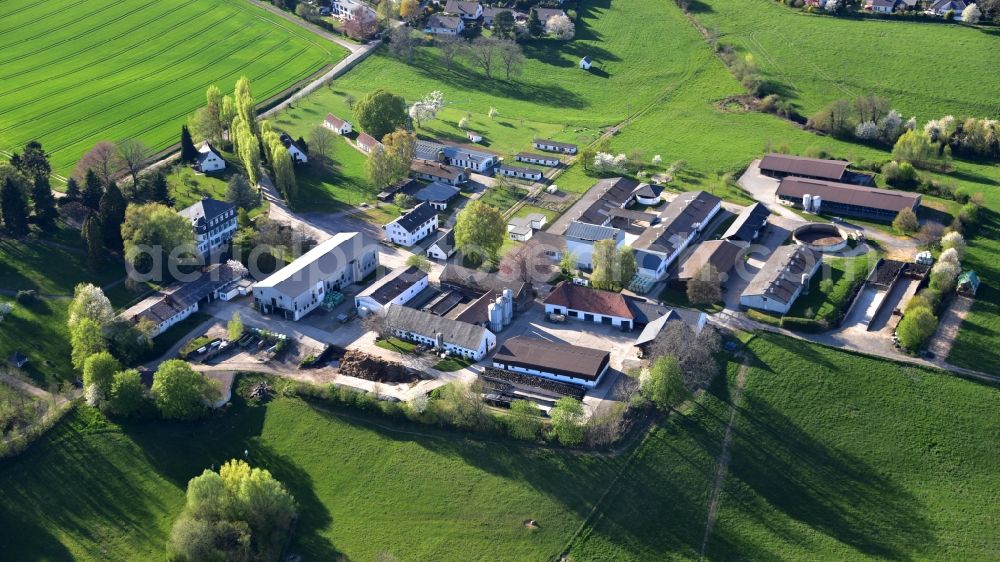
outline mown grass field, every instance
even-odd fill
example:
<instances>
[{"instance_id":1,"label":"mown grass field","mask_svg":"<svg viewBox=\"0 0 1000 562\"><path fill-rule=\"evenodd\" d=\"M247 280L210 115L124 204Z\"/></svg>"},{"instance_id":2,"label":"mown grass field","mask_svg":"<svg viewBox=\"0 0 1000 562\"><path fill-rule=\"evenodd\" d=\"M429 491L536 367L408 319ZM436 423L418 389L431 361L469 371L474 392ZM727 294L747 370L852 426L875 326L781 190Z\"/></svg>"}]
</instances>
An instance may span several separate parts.
<instances>
[{"instance_id":1,"label":"mown grass field","mask_svg":"<svg viewBox=\"0 0 1000 562\"><path fill-rule=\"evenodd\" d=\"M739 366L729 362L726 374L686 412L659 423L626 466L628 454L613 458L538 449L504 440L484 441L349 410L331 410L283 397L265 406L238 405L218 419L188 424L153 422L115 425L83 407L20 458L0 463L0 546L11 559L128 559L161 555L170 524L182 506L186 480L247 450L250 462L270 469L290 487L302 509L292 548L307 559L332 559L339 553L353 560L369 560L384 549L402 560L543 560L554 556L568 545L574 560L697 559L702 545L709 497ZM738 404L730 467L706 555L711 559L742 557L774 559L859 559L870 558L987 560L1000 548L994 535L984 531L998 515L996 443L1000 393L993 388L916 368L904 367L774 336L758 336L748 347L753 359L743 400ZM625 471L573 542L569 542L623 466ZM538 521L537 531L522 526L528 518Z\"/></svg>"},{"instance_id":2,"label":"mown grass field","mask_svg":"<svg viewBox=\"0 0 1000 562\"><path fill-rule=\"evenodd\" d=\"M806 116L833 99L875 94L887 97L905 116L916 115L921 122L944 115L989 117L1000 113L1000 102L995 95L1000 83L996 69L1000 64L1000 53L994 48L999 35L994 28L977 29L958 25L841 18L805 14L768 0L709 0L693 5L691 11L707 28L717 30L720 41L752 54L756 63L782 94L801 106ZM942 45L974 56L941 56Z\"/></svg>"},{"instance_id":3,"label":"mown grass field","mask_svg":"<svg viewBox=\"0 0 1000 562\"><path fill-rule=\"evenodd\" d=\"M157 151L179 141L179 127L196 108L204 104L205 89L214 83L227 93L242 74L250 77L257 101L262 101L343 57L347 51L242 0L123 0L116 2L97 2L8 0L0 6L0 150L15 151L32 139L40 140L51 155L54 171L66 175L80 155L98 141L138 138Z\"/></svg>"}]
</instances>

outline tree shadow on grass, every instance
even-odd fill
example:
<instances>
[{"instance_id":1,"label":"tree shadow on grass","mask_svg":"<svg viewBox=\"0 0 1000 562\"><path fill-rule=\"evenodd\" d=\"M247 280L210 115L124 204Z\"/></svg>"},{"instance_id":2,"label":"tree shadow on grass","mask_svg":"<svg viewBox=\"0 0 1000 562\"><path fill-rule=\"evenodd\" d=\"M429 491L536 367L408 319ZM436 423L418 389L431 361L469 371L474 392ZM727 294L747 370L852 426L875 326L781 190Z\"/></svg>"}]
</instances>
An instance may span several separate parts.
<instances>
[{"instance_id":1,"label":"tree shadow on grass","mask_svg":"<svg viewBox=\"0 0 1000 562\"><path fill-rule=\"evenodd\" d=\"M852 454L820 442L767 401L748 393L744 397L734 429L730 470L731 476L750 491L742 499L742 507L779 535L793 539L801 533L775 514L775 510L869 556L898 560L909 560L926 552L935 542L934 529L920 500L872 466ZM712 549L727 550L732 547L720 541ZM719 554L724 557L738 551Z\"/></svg>"}]
</instances>

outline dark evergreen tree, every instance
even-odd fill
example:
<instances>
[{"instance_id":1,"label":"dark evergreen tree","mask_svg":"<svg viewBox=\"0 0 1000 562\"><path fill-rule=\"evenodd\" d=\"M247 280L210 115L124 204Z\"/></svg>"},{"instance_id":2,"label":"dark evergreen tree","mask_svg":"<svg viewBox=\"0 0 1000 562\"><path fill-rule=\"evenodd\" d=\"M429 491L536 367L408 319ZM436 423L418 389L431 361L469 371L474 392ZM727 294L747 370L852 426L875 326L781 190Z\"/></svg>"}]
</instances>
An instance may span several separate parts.
<instances>
[{"instance_id":1,"label":"dark evergreen tree","mask_svg":"<svg viewBox=\"0 0 1000 562\"><path fill-rule=\"evenodd\" d=\"M51 167L48 160L48 156L38 141L32 140L26 144L23 154L19 154L15 153L10 160L11 164L25 175L25 177L32 178L41 175L48 177L51 173Z\"/></svg>"},{"instance_id":2,"label":"dark evergreen tree","mask_svg":"<svg viewBox=\"0 0 1000 562\"><path fill-rule=\"evenodd\" d=\"M301 136L294 142L304 154L309 155L309 148L308 144L304 138Z\"/></svg>"},{"instance_id":3,"label":"dark evergreen tree","mask_svg":"<svg viewBox=\"0 0 1000 562\"><path fill-rule=\"evenodd\" d=\"M81 198L81 191L78 182L72 177L67 180L67 184L66 188L65 197L71 200L75 200Z\"/></svg>"},{"instance_id":4,"label":"dark evergreen tree","mask_svg":"<svg viewBox=\"0 0 1000 562\"><path fill-rule=\"evenodd\" d=\"M112 182L108 187L100 201L98 218L103 242L108 249L120 251L124 248L121 234L121 227L124 222L127 203L116 183Z\"/></svg>"},{"instance_id":5,"label":"dark evergreen tree","mask_svg":"<svg viewBox=\"0 0 1000 562\"><path fill-rule=\"evenodd\" d=\"M149 197L151 201L162 203L168 206L173 206L173 201L169 192L169 188L166 177L162 172L157 171L150 180L150 184Z\"/></svg>"},{"instance_id":6,"label":"dark evergreen tree","mask_svg":"<svg viewBox=\"0 0 1000 562\"><path fill-rule=\"evenodd\" d=\"M190 132L187 126L185 124L181 129L181 161L187 163L194 163L198 156L198 151L194 143Z\"/></svg>"},{"instance_id":7,"label":"dark evergreen tree","mask_svg":"<svg viewBox=\"0 0 1000 562\"><path fill-rule=\"evenodd\" d=\"M105 251L101 230L98 218L91 214L85 219L81 233L86 248L88 268L92 271L97 271L103 263Z\"/></svg>"},{"instance_id":8,"label":"dark evergreen tree","mask_svg":"<svg viewBox=\"0 0 1000 562\"><path fill-rule=\"evenodd\" d=\"M100 202L104 192L104 189L98 176L92 169L88 169L85 178L85 184L82 196L82 203L86 206L94 210L98 210Z\"/></svg>"},{"instance_id":9,"label":"dark evergreen tree","mask_svg":"<svg viewBox=\"0 0 1000 562\"><path fill-rule=\"evenodd\" d=\"M250 210L261 204L260 195L257 190L251 187L245 177L240 174L236 174L229 180L226 197L226 201L236 206L242 210Z\"/></svg>"},{"instance_id":10,"label":"dark evergreen tree","mask_svg":"<svg viewBox=\"0 0 1000 562\"><path fill-rule=\"evenodd\" d=\"M58 217L55 201L47 175L40 175L35 177L31 193L34 210L34 220L44 231L51 231L55 228L56 220Z\"/></svg>"},{"instance_id":11,"label":"dark evergreen tree","mask_svg":"<svg viewBox=\"0 0 1000 562\"><path fill-rule=\"evenodd\" d=\"M530 34L535 37L541 36L544 32L544 28L542 23L539 18L536 10L532 9L530 12L528 22L528 29Z\"/></svg>"},{"instance_id":12,"label":"dark evergreen tree","mask_svg":"<svg viewBox=\"0 0 1000 562\"><path fill-rule=\"evenodd\" d=\"M12 177L6 177L0 189L0 213L2 213L3 225L10 234L16 237L24 236L29 232L28 219L28 206L21 188L17 185Z\"/></svg>"}]
</instances>

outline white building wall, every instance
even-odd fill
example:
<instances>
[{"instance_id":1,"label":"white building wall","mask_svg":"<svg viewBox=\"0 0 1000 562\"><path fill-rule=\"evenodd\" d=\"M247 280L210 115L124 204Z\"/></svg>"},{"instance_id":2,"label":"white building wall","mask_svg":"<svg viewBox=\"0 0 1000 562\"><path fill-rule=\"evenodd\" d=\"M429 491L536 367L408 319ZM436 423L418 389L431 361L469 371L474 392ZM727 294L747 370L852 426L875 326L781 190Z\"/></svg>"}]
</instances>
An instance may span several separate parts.
<instances>
[{"instance_id":1,"label":"white building wall","mask_svg":"<svg viewBox=\"0 0 1000 562\"><path fill-rule=\"evenodd\" d=\"M630 329L633 327L632 320L627 318L592 313L578 310L556 305L546 304L545 307L546 314L552 313L565 315L570 318L581 320L585 319L585 314L589 314L593 316L593 323L598 324L603 324L604 318L609 318L612 325L617 327L626 326Z\"/></svg>"},{"instance_id":2,"label":"white building wall","mask_svg":"<svg viewBox=\"0 0 1000 562\"><path fill-rule=\"evenodd\" d=\"M591 381L585 379L565 376L534 369L525 368L520 366L508 364L494 360L492 366L510 371L539 377L560 382L573 384L590 389L597 387L610 366L604 368L595 380Z\"/></svg>"}]
</instances>

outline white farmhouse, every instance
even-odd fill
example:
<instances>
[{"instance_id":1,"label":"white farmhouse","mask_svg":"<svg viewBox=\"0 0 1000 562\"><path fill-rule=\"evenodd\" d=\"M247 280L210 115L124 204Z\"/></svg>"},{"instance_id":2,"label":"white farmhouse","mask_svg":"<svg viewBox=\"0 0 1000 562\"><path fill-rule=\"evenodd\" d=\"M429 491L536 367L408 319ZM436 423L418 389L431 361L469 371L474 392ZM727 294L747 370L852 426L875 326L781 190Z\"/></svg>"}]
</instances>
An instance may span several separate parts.
<instances>
[{"instance_id":1,"label":"white farmhouse","mask_svg":"<svg viewBox=\"0 0 1000 562\"><path fill-rule=\"evenodd\" d=\"M388 239L396 244L407 247L412 246L438 229L438 221L437 210L428 203L421 203L405 214L391 222L383 226Z\"/></svg>"},{"instance_id":2,"label":"white farmhouse","mask_svg":"<svg viewBox=\"0 0 1000 562\"><path fill-rule=\"evenodd\" d=\"M195 168L203 173L209 173L222 170L226 168L226 163L219 153L208 141L204 141L198 148L198 154Z\"/></svg>"},{"instance_id":3,"label":"white farmhouse","mask_svg":"<svg viewBox=\"0 0 1000 562\"><path fill-rule=\"evenodd\" d=\"M440 260L447 260L456 252L454 230L449 228L441 234L427 249L426 254L428 258Z\"/></svg>"},{"instance_id":4,"label":"white farmhouse","mask_svg":"<svg viewBox=\"0 0 1000 562\"><path fill-rule=\"evenodd\" d=\"M232 239L237 229L237 212L235 206L228 203L206 197L178 213L190 221L195 234L198 250L204 257L208 257L215 251L221 248Z\"/></svg>"},{"instance_id":5,"label":"white farmhouse","mask_svg":"<svg viewBox=\"0 0 1000 562\"><path fill-rule=\"evenodd\" d=\"M375 270L379 263L379 255L376 244L368 243L359 232L338 233L254 286L253 293L258 310L265 314L280 314L290 320L298 320L320 305L328 292L339 290L364 278Z\"/></svg>"},{"instance_id":6,"label":"white farmhouse","mask_svg":"<svg viewBox=\"0 0 1000 562\"><path fill-rule=\"evenodd\" d=\"M809 282L821 264L819 255L806 247L797 245L790 245L776 248L740 296L740 304L746 307L786 314Z\"/></svg>"},{"instance_id":7,"label":"white farmhouse","mask_svg":"<svg viewBox=\"0 0 1000 562\"><path fill-rule=\"evenodd\" d=\"M353 131L352 123L334 116L332 113L327 115L323 122L323 126L328 129L335 132L340 135L345 135Z\"/></svg>"},{"instance_id":8,"label":"white farmhouse","mask_svg":"<svg viewBox=\"0 0 1000 562\"><path fill-rule=\"evenodd\" d=\"M460 35L465 29L464 21L461 17L432 14L428 19L423 32L430 34L451 35Z\"/></svg>"},{"instance_id":9,"label":"white farmhouse","mask_svg":"<svg viewBox=\"0 0 1000 562\"><path fill-rule=\"evenodd\" d=\"M431 346L454 355L477 361L482 360L496 345L496 336L485 327L457 320L453 320L426 312L400 305L389 305L386 317L387 326L400 338Z\"/></svg>"}]
</instances>

